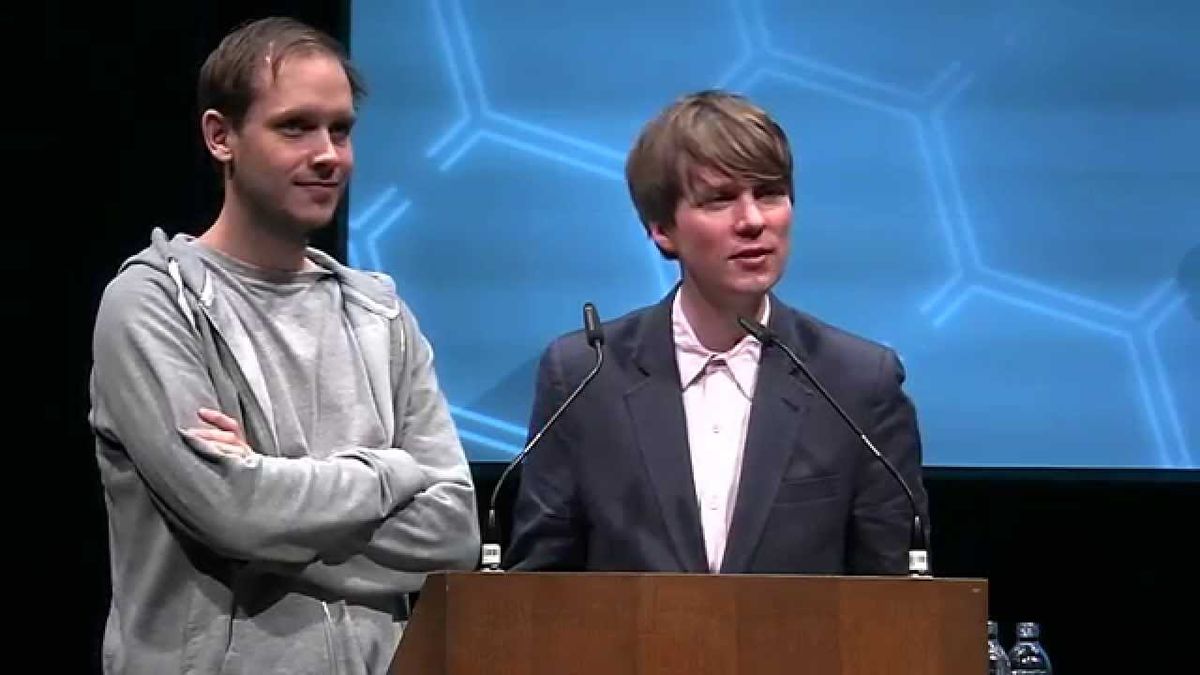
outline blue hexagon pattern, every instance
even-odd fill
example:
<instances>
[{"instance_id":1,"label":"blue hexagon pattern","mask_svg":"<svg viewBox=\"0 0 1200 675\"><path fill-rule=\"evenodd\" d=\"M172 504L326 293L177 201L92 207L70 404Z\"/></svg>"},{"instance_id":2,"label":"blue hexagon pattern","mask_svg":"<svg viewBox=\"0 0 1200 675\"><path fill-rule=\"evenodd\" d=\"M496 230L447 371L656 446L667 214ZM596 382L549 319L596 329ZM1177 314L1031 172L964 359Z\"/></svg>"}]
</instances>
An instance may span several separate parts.
<instances>
[{"instance_id":1,"label":"blue hexagon pattern","mask_svg":"<svg viewBox=\"0 0 1200 675\"><path fill-rule=\"evenodd\" d=\"M663 297L679 275L647 241L623 184L623 158L642 125L679 94L713 86L744 93L771 111L788 131L797 159L793 257L777 292L790 303L896 349L906 364L930 466L1200 467L1200 162L1200 69L1200 47L1186 27L1200 25L1200 5L1179 0L1146 8L1112 0L1025 5L989 0L967 6L940 0L901 4L875 0L832 3L729 0L588 3L354 0L350 48L371 89L354 136L358 163L351 189L349 262L391 274L435 347L437 368L462 436L474 460L508 460L524 443L537 355L552 338L580 326L580 305L593 300L608 319Z\"/></svg>"}]
</instances>

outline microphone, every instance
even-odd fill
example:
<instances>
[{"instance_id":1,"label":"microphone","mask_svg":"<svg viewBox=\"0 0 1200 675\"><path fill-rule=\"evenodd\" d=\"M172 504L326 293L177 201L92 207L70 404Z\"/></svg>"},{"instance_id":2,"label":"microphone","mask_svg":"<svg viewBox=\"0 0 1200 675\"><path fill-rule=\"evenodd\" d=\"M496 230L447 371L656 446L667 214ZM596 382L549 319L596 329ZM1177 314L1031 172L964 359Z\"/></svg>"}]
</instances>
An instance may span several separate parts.
<instances>
[{"instance_id":1,"label":"microphone","mask_svg":"<svg viewBox=\"0 0 1200 675\"><path fill-rule=\"evenodd\" d=\"M910 487L887 458L883 456L868 437L855 423L792 350L785 344L767 327L753 320L738 316L737 323L764 346L775 346L782 350L789 359L808 379L869 450L883 465L903 490L910 504L913 514L910 537L910 545L908 558L909 575L915 577L931 577L928 561L928 549L925 530L917 503Z\"/></svg>"},{"instance_id":2,"label":"microphone","mask_svg":"<svg viewBox=\"0 0 1200 675\"><path fill-rule=\"evenodd\" d=\"M491 493L484 543L482 547L481 565L484 572L498 572L502 557L496 513L496 503L503 484L512 471L517 467L598 373L603 363L604 357L603 347L604 336L597 310L593 304L589 302L583 305L584 331L587 342L595 352L595 361L593 367L574 390L555 411L538 432L510 462L502 473Z\"/></svg>"}]
</instances>

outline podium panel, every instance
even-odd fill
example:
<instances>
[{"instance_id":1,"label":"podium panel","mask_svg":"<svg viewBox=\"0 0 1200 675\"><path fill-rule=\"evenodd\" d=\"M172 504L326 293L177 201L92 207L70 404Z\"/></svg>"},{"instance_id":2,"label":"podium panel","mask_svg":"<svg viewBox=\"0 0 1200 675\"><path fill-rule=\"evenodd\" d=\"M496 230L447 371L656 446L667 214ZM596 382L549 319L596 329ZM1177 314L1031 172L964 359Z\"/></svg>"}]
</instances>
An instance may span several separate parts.
<instances>
[{"instance_id":1,"label":"podium panel","mask_svg":"<svg viewBox=\"0 0 1200 675\"><path fill-rule=\"evenodd\" d=\"M758 675L811 673L815 675L983 675L986 667L986 581L973 579L916 579L901 577L864 577L594 573L507 573L451 573L430 575L389 670L392 675Z\"/></svg>"}]
</instances>

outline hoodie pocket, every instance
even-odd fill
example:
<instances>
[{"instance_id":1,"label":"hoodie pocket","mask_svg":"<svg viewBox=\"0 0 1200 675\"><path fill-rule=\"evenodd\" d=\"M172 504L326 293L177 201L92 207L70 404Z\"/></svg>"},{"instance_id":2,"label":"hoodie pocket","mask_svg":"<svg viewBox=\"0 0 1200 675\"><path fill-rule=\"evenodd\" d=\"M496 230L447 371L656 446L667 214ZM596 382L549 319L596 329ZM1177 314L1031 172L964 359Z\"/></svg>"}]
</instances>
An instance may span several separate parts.
<instances>
[{"instance_id":1,"label":"hoodie pocket","mask_svg":"<svg viewBox=\"0 0 1200 675\"><path fill-rule=\"evenodd\" d=\"M328 608L319 600L271 583L272 577L257 577L255 586L240 598L239 609L232 623L231 637L220 672L224 675L261 675L267 673L316 673L336 675L350 675L339 662L339 642L336 627L337 615L332 604Z\"/></svg>"},{"instance_id":2,"label":"hoodie pocket","mask_svg":"<svg viewBox=\"0 0 1200 675\"><path fill-rule=\"evenodd\" d=\"M185 616L183 652L181 656L181 668L184 673L226 673L225 664L228 660L233 638L232 595L226 587L210 577L202 577L191 587Z\"/></svg>"}]
</instances>

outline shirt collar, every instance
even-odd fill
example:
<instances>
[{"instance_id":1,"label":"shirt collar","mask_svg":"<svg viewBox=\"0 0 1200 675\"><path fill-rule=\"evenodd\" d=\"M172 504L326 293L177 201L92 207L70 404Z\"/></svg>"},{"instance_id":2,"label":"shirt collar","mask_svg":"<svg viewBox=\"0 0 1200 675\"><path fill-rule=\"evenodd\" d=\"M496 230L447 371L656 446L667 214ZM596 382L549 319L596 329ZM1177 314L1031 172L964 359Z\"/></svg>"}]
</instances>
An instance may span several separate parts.
<instances>
[{"instance_id":1,"label":"shirt collar","mask_svg":"<svg viewBox=\"0 0 1200 675\"><path fill-rule=\"evenodd\" d=\"M682 288L675 295L672 306L672 327L681 387L685 390L696 381L713 360L724 361L742 393L748 397L752 397L762 345L751 336L747 335L726 352L715 352L704 347L697 337L682 308L681 299ZM769 294L765 299L764 306L759 322L766 325L769 320L771 307Z\"/></svg>"}]
</instances>

